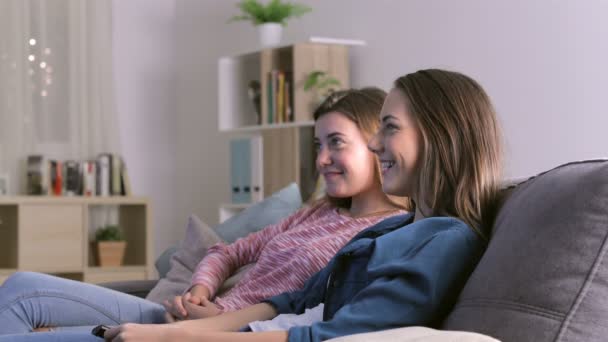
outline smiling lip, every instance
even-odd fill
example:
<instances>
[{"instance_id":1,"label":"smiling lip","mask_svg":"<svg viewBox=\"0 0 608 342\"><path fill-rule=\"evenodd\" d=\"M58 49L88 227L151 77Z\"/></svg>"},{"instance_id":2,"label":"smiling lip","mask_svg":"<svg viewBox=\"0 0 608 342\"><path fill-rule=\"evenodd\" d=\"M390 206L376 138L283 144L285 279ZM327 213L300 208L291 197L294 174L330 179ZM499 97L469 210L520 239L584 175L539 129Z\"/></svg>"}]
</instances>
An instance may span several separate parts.
<instances>
[{"instance_id":1,"label":"smiling lip","mask_svg":"<svg viewBox=\"0 0 608 342\"><path fill-rule=\"evenodd\" d=\"M381 160L381 165L382 173L383 175L387 173L395 164L395 162L390 160L383 160L382 162Z\"/></svg>"},{"instance_id":2,"label":"smiling lip","mask_svg":"<svg viewBox=\"0 0 608 342\"><path fill-rule=\"evenodd\" d=\"M332 171L330 172L324 172L323 175L326 178L332 178L337 177L343 174L344 173L336 171Z\"/></svg>"}]
</instances>

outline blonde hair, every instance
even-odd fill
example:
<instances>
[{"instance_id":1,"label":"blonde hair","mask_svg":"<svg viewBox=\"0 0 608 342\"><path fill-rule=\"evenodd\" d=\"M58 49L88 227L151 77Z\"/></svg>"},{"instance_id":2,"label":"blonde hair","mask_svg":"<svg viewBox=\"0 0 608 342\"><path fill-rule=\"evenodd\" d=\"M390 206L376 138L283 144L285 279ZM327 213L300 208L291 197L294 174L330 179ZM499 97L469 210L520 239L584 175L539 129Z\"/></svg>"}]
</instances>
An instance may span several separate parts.
<instances>
[{"instance_id":1,"label":"blonde hair","mask_svg":"<svg viewBox=\"0 0 608 342\"><path fill-rule=\"evenodd\" d=\"M395 88L403 92L407 98L409 109L418 124L423 140L423 150L421 154L417 195L418 201L423 200L432 213L421 213L425 216L450 216L460 218L485 238L484 229L490 229L494 219L498 198L499 183L502 170L502 152L501 135L495 111L489 98L481 86L471 78L460 73L435 69L419 71L399 78L394 83ZM407 207L412 210L412 202Z\"/></svg>"},{"instance_id":2,"label":"blonde hair","mask_svg":"<svg viewBox=\"0 0 608 342\"><path fill-rule=\"evenodd\" d=\"M384 100L388 94L385 91L375 87L367 87L360 89L352 89L334 92L316 109L313 115L315 121L327 114L333 112L339 112L356 124L366 141L369 141L376 133L380 126L378 120ZM351 204L351 198L336 198L326 195L323 199L340 208L350 208ZM380 187L381 184L381 170L378 158L374 155L375 163L374 177ZM400 197L386 195L389 201L397 207L404 208L404 199Z\"/></svg>"}]
</instances>

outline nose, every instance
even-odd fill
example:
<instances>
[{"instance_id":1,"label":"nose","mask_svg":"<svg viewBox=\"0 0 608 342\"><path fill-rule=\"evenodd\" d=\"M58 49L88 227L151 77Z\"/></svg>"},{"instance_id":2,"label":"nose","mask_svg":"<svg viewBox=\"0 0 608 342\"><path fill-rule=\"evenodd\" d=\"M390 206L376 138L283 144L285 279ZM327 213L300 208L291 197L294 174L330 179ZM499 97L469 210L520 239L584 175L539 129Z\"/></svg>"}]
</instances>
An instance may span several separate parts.
<instances>
[{"instance_id":1,"label":"nose","mask_svg":"<svg viewBox=\"0 0 608 342\"><path fill-rule=\"evenodd\" d=\"M329 152L326 148L322 147L318 149L316 160L317 169L319 170L325 166L331 165L331 157Z\"/></svg>"},{"instance_id":2,"label":"nose","mask_svg":"<svg viewBox=\"0 0 608 342\"><path fill-rule=\"evenodd\" d=\"M376 134L372 136L368 143L368 149L372 152L378 155L382 153L384 149L380 138L380 132L377 132Z\"/></svg>"}]
</instances>

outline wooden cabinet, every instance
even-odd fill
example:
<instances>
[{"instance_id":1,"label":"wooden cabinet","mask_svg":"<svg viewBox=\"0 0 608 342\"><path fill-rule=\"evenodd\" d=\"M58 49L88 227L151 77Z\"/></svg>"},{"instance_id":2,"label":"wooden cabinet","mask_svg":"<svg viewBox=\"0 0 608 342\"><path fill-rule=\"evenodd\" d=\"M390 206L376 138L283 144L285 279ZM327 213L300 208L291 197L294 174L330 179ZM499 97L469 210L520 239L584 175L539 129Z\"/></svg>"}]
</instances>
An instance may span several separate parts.
<instances>
[{"instance_id":1,"label":"wooden cabinet","mask_svg":"<svg viewBox=\"0 0 608 342\"><path fill-rule=\"evenodd\" d=\"M50 197L18 196L16 197L0 197L0 283L15 271L32 271L48 273L93 283L121 280L139 280L155 278L152 259L152 232L150 222L150 205L146 198L118 197ZM106 207L116 211L117 221L123 232L127 245L123 267L103 268L96 266L96 260L91 242L97 228L92 217L95 210Z\"/></svg>"},{"instance_id":2,"label":"wooden cabinet","mask_svg":"<svg viewBox=\"0 0 608 342\"><path fill-rule=\"evenodd\" d=\"M84 266L84 229L85 225L84 218L85 206L78 204L23 204L18 207L18 248L18 268L41 272L56 273L68 273L81 271Z\"/></svg>"}]
</instances>

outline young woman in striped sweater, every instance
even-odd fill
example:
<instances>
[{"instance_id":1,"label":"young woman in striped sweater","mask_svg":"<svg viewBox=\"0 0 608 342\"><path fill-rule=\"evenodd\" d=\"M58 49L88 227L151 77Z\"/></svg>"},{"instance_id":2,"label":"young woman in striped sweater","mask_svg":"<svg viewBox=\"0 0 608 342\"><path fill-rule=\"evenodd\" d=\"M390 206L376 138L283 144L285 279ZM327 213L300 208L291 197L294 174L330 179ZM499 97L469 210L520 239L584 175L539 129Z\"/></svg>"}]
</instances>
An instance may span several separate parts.
<instances>
[{"instance_id":1,"label":"young woman in striped sweater","mask_svg":"<svg viewBox=\"0 0 608 342\"><path fill-rule=\"evenodd\" d=\"M395 199L386 195L382 190L379 160L367 147L368 142L379 126L378 117L386 92L375 88L337 92L329 97L315 112L315 143L317 150L316 166L326 185L326 198L297 212L280 222L228 245L219 244L209 249L207 256L200 263L192 278L192 284L183 296L169 299L162 305L92 285L72 281L37 273L19 272L10 277L0 288L0 335L15 334L23 334L20 338L28 340L38 338L48 340L65 338L59 331L90 331L91 326L99 324L115 325L128 322L145 323L163 323L167 320L201 318L241 309L283 292L300 289L307 279L326 265L333 255L357 233L389 216L404 212ZM215 295L218 288L237 268L255 262L255 264L232 289L220 296ZM40 328L50 328L54 332L43 334L26 334ZM11 335L11 340L19 338Z\"/></svg>"},{"instance_id":2,"label":"young woman in striped sweater","mask_svg":"<svg viewBox=\"0 0 608 342\"><path fill-rule=\"evenodd\" d=\"M280 293L299 289L310 276L324 267L334 254L359 231L376 223L388 216L404 212L382 191L378 161L366 147L368 142L379 126L377 116L387 93L377 88L365 88L360 90L350 90L338 92L329 97L314 113L315 125L315 143L317 151L317 170L325 180L327 197L310 207L302 209L284 220L228 245L221 243L210 248L206 256L200 263L192 278L192 286L186 294L164 303L166 310L176 319L209 317L225 312L238 310ZM257 262L233 288L220 296L215 296L217 289L239 267Z\"/></svg>"}]
</instances>

